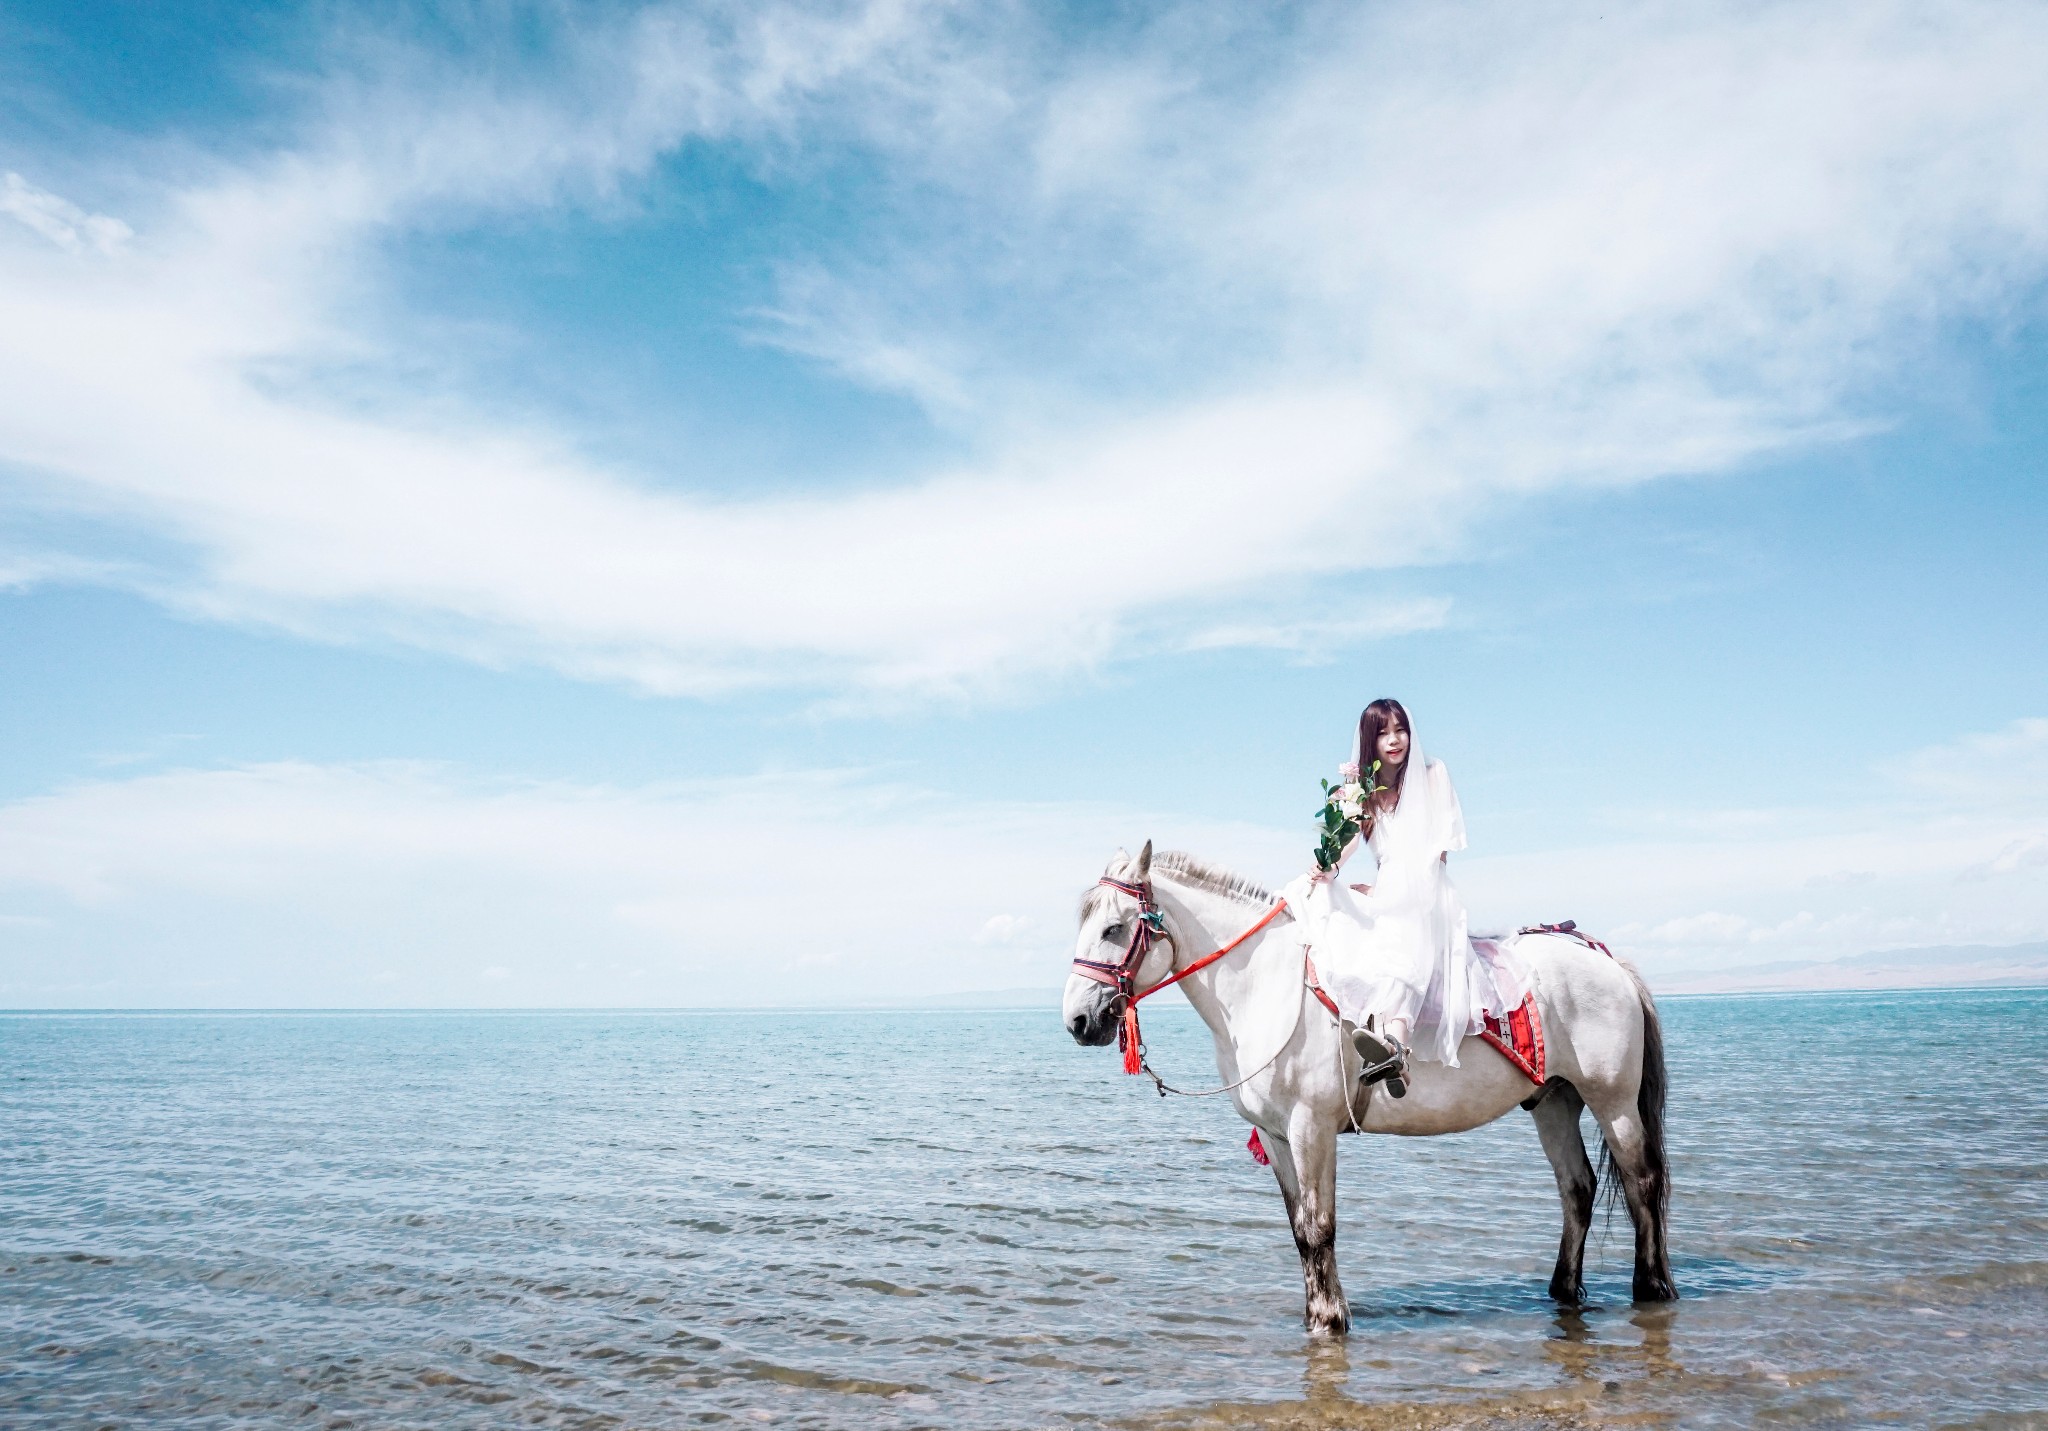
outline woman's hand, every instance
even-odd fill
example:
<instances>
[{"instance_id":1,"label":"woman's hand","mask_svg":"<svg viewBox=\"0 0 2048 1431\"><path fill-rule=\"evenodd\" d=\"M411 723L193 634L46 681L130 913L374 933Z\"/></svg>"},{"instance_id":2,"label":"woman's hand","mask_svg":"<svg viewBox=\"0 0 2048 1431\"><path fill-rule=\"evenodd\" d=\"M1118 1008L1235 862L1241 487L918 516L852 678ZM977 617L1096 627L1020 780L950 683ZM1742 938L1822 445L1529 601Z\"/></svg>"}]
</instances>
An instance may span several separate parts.
<instances>
[{"instance_id":1,"label":"woman's hand","mask_svg":"<svg viewBox=\"0 0 2048 1431\"><path fill-rule=\"evenodd\" d=\"M1354 883L1349 886L1352 890L1363 896L1370 896L1372 887L1368 884Z\"/></svg>"}]
</instances>

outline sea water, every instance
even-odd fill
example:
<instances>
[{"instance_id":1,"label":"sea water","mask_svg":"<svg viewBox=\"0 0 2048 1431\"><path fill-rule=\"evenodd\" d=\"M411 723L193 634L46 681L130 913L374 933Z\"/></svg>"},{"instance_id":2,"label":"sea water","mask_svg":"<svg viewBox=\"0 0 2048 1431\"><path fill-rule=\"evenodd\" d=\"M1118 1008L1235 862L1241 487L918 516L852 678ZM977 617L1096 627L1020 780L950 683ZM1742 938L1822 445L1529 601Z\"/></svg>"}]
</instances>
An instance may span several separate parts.
<instances>
[{"instance_id":1,"label":"sea water","mask_svg":"<svg viewBox=\"0 0 2048 1431\"><path fill-rule=\"evenodd\" d=\"M1013 1012L0 1015L0 1423L8 1427L740 1427L2037 1426L2048 1418L2048 992L1993 992L1667 1000L1676 1305L1631 1307L1627 1213L1593 1233L1586 1310L1558 1311L1544 1295L1560 1222L1552 1179L1525 1114L1455 1139L1344 1139L1340 1168L1340 1267L1356 1319L1348 1341L1307 1339L1297 1262L1272 1176L1245 1153L1246 1128L1223 1101L1161 1101L1108 1051L1075 1048L1051 1008ZM1214 1070L1205 1029L1185 1010L1148 1010L1147 1036L1161 1066L1193 1083Z\"/></svg>"}]
</instances>

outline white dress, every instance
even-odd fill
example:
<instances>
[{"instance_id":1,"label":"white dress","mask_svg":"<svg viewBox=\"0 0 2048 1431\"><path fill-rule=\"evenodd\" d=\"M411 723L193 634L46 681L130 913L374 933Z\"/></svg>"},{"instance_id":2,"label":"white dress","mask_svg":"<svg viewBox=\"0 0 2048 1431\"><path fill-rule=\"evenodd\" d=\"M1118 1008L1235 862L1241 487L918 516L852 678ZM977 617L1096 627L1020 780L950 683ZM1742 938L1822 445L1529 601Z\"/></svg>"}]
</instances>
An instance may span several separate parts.
<instances>
[{"instance_id":1,"label":"white dress","mask_svg":"<svg viewBox=\"0 0 2048 1431\"><path fill-rule=\"evenodd\" d=\"M1461 809L1446 767L1415 750L1411 754L1421 773L1405 783L1399 804L1375 819L1369 843L1379 866L1368 895L1357 894L1341 877L1319 882L1304 876L1285 891L1322 982L1346 1019L1362 1025L1368 1016L1408 1019L1414 1057L1456 1066L1459 1042L1482 1029L1485 1014L1501 1015L1519 1005L1528 991L1525 977L1516 967L1486 960L1471 945L1465 909L1441 857L1467 847Z\"/></svg>"}]
</instances>

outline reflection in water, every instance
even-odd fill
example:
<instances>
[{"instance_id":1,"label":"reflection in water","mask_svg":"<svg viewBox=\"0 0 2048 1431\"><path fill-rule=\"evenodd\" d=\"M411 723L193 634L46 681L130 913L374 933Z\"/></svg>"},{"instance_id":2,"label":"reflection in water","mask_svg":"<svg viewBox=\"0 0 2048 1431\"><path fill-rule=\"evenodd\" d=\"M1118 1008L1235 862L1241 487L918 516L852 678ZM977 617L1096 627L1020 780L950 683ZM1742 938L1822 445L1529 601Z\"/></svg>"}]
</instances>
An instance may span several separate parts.
<instances>
[{"instance_id":1,"label":"reflection in water","mask_svg":"<svg viewBox=\"0 0 2048 1431\"><path fill-rule=\"evenodd\" d=\"M1585 1343L1593 1340L1593 1334L1587 1322L1585 1309L1577 1307L1559 1307L1554 1316L1558 1339L1575 1343Z\"/></svg>"},{"instance_id":2,"label":"reflection in water","mask_svg":"<svg viewBox=\"0 0 2048 1431\"><path fill-rule=\"evenodd\" d=\"M1643 1375L1651 1377L1679 1374L1683 1370L1672 1356L1672 1331L1683 1311L1679 1304L1666 1303L1638 1306L1630 1312L1630 1321L1643 1333L1639 1348Z\"/></svg>"},{"instance_id":3,"label":"reflection in water","mask_svg":"<svg viewBox=\"0 0 2048 1431\"><path fill-rule=\"evenodd\" d=\"M1626 1322L1638 1335L1632 1338L1614 1336L1620 1327L1608 1319L1609 1339L1600 1338L1583 1309L1559 1309L1554 1315L1554 1332L1543 1349L1565 1379L1576 1382L1609 1382L1620 1376L1638 1380L1680 1374L1684 1371L1672 1354L1672 1330L1686 1303L1637 1305L1626 1313Z\"/></svg>"},{"instance_id":4,"label":"reflection in water","mask_svg":"<svg viewBox=\"0 0 2048 1431\"><path fill-rule=\"evenodd\" d=\"M1316 1338L1308 1346L1303 1379L1305 1405L1313 1409L1325 1409L1337 1403L1351 1404L1345 1393L1350 1375L1349 1343L1343 1340L1328 1338Z\"/></svg>"},{"instance_id":5,"label":"reflection in water","mask_svg":"<svg viewBox=\"0 0 2048 1431\"><path fill-rule=\"evenodd\" d=\"M1377 1431L1381 1428L1496 1428L1667 1424L1672 1418L1645 1393L1668 1394L1678 1406L1707 1393L1739 1392L1744 1378L1690 1376L1672 1355L1673 1330L1684 1311L1681 1305L1638 1306L1606 1317L1580 1309L1557 1309L1543 1349L1560 1374L1553 1385L1516 1390L1459 1392L1450 1387L1431 1399L1393 1399L1371 1394L1378 1344L1369 1326L1347 1340L1311 1340L1304 1349L1300 1400L1217 1401L1133 1419L1127 1424L1152 1428L1241 1428L1245 1431ZM1445 1360L1439 1372L1446 1383L1488 1374L1483 1364ZM1768 1379L1747 1378L1771 1391ZM1354 1361L1364 1374L1354 1380Z\"/></svg>"}]
</instances>

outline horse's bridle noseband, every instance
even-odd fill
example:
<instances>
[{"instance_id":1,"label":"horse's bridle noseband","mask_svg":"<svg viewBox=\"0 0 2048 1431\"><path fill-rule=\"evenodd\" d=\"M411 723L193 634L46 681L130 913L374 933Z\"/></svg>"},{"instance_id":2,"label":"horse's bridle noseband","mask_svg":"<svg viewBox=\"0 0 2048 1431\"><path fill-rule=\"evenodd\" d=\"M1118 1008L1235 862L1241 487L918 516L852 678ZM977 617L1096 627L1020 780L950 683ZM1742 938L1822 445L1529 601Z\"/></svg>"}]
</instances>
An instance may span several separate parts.
<instances>
[{"instance_id":1,"label":"horse's bridle noseband","mask_svg":"<svg viewBox=\"0 0 2048 1431\"><path fill-rule=\"evenodd\" d=\"M1150 881L1128 883L1104 876L1098 886L1111 888L1138 901L1139 909L1123 959L1117 963L1077 958L1072 962L1075 971L1085 977L1113 988L1128 1001L1136 997L1136 974L1156 939L1164 936L1164 917L1154 901Z\"/></svg>"}]
</instances>

